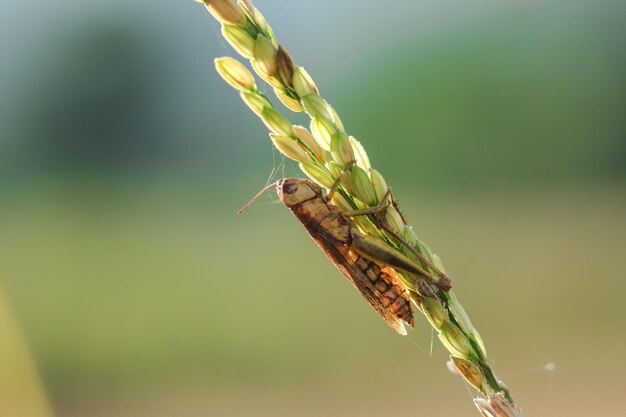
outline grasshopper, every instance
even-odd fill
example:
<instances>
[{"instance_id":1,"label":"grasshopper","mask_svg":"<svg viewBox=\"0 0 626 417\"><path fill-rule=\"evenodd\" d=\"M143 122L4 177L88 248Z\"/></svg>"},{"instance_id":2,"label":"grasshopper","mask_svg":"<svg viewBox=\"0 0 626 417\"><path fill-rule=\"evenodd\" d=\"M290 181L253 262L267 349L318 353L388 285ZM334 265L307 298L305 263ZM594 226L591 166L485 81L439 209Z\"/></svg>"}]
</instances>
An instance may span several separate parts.
<instances>
[{"instance_id":1,"label":"grasshopper","mask_svg":"<svg viewBox=\"0 0 626 417\"><path fill-rule=\"evenodd\" d=\"M297 178L284 178L264 188L240 213L253 203L260 194L275 185L279 199L296 217L304 226L311 237L334 264L357 289L383 320L399 334L406 335L405 323L413 328L414 319L409 290L398 278L396 271L415 275L436 285L441 289L447 291L450 287L450 280L444 275L433 277L413 261L381 240L364 234L357 227L349 215L330 202L336 187L332 188L328 195L324 195L322 188L310 180Z\"/></svg>"}]
</instances>

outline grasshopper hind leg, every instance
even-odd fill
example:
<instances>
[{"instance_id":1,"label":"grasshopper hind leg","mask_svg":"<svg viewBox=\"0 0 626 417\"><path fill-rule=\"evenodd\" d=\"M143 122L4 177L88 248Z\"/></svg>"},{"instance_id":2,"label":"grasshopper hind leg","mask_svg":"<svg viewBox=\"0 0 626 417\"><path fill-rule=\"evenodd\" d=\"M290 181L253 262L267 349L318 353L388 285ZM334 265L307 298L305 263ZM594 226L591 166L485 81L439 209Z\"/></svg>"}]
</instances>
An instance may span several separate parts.
<instances>
[{"instance_id":1,"label":"grasshopper hind leg","mask_svg":"<svg viewBox=\"0 0 626 417\"><path fill-rule=\"evenodd\" d=\"M392 189L388 188L387 192L381 202L376 206L363 209L346 212L344 214L350 217L369 215L375 216L377 225L381 229L396 240L403 246L407 248L417 259L435 273L433 274L429 273L415 262L408 258L398 251L388 246L381 240L360 234L353 241L356 250L364 256L387 265L393 267L415 274L419 275L436 285L444 291L448 291L451 287L451 282L448 276L433 265L424 255L419 252L401 236L396 233L385 224L384 217L386 210L392 205L397 208L397 202L393 196ZM403 221L406 225L406 220L403 214L398 210Z\"/></svg>"}]
</instances>

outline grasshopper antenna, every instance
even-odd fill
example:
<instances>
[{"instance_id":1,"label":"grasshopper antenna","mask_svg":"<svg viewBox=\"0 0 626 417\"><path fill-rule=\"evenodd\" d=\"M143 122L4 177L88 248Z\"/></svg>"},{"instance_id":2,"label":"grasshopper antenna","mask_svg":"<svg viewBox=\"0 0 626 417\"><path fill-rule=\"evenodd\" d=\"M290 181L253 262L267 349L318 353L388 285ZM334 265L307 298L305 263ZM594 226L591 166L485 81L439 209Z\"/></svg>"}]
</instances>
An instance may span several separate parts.
<instances>
[{"instance_id":1,"label":"grasshopper antenna","mask_svg":"<svg viewBox=\"0 0 626 417\"><path fill-rule=\"evenodd\" d=\"M238 211L238 215L242 213L247 209L264 193L269 189L277 184L278 180L268 185L258 192L245 206Z\"/></svg>"}]
</instances>

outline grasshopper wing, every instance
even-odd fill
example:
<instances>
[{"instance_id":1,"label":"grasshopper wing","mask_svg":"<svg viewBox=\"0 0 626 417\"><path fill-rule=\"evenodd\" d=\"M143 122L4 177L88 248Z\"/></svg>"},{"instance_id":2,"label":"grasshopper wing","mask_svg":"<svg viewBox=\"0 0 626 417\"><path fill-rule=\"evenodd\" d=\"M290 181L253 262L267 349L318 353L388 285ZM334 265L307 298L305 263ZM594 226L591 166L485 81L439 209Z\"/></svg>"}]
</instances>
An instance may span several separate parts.
<instances>
[{"instance_id":1,"label":"grasshopper wing","mask_svg":"<svg viewBox=\"0 0 626 417\"><path fill-rule=\"evenodd\" d=\"M381 267L373 262L359 256L346 245L339 242L324 230L318 230L312 237L327 256L335 265L352 283L383 320L399 334L406 335L405 322L413 328L414 318L410 300L403 287L390 269L385 267Z\"/></svg>"}]
</instances>

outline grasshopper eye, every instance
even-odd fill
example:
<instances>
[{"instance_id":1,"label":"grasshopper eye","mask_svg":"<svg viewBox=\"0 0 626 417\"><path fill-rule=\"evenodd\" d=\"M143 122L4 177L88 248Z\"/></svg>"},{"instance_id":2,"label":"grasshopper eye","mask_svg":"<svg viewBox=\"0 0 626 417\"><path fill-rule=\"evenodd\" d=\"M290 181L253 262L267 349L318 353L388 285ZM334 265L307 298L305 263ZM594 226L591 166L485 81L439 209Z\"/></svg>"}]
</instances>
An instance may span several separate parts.
<instances>
[{"instance_id":1,"label":"grasshopper eye","mask_svg":"<svg viewBox=\"0 0 626 417\"><path fill-rule=\"evenodd\" d=\"M315 189L312 188L307 180L293 178L281 179L277 184L278 195L281 200L287 207L291 207L300 203L318 196Z\"/></svg>"},{"instance_id":2,"label":"grasshopper eye","mask_svg":"<svg viewBox=\"0 0 626 417\"><path fill-rule=\"evenodd\" d=\"M298 190L299 187L297 183L290 181L284 180L281 185L279 182L279 186L281 187L283 194L292 195L290 194L295 194Z\"/></svg>"}]
</instances>

